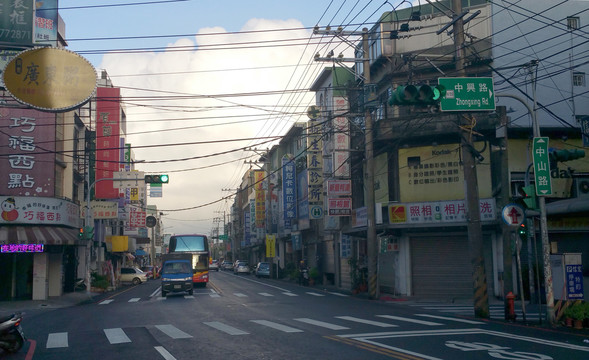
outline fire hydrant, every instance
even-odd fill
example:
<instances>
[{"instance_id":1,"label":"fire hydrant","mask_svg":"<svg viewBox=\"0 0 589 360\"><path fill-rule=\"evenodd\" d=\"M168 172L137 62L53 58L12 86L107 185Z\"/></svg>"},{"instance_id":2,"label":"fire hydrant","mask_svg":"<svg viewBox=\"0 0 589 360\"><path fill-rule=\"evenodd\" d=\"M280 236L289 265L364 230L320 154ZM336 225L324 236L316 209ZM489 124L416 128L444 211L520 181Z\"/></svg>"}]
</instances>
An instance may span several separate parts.
<instances>
[{"instance_id":1,"label":"fire hydrant","mask_svg":"<svg viewBox=\"0 0 589 360\"><path fill-rule=\"evenodd\" d=\"M511 292L510 292L506 295L505 300L506 300L505 307L505 320L510 321L515 321L517 316L515 312L515 295Z\"/></svg>"}]
</instances>

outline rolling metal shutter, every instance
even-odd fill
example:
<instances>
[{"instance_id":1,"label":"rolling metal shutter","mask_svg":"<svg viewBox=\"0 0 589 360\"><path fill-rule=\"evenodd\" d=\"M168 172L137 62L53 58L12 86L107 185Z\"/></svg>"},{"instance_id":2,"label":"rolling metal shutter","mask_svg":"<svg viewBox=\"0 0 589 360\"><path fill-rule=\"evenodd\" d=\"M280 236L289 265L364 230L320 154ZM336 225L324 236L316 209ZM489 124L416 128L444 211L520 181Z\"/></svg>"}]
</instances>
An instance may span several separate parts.
<instances>
[{"instance_id":1,"label":"rolling metal shutter","mask_svg":"<svg viewBox=\"0 0 589 360\"><path fill-rule=\"evenodd\" d=\"M453 236L425 237L412 237L410 241L411 245L412 289L413 296L427 298L443 300L462 299L471 299L473 295L472 268L468 251L468 241L466 237L457 235Z\"/></svg>"}]
</instances>

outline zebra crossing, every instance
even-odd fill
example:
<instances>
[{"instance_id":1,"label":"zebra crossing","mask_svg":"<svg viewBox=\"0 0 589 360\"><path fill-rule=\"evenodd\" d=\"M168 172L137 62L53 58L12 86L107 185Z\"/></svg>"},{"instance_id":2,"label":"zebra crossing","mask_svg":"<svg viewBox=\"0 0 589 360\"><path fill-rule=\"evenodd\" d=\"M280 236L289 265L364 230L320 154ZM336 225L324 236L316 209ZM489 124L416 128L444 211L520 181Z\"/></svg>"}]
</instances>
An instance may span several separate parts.
<instances>
[{"instance_id":1,"label":"zebra crossing","mask_svg":"<svg viewBox=\"0 0 589 360\"><path fill-rule=\"evenodd\" d=\"M474 307L471 305L461 304L455 304L424 303L420 304L411 304L410 307L418 307L425 310L436 311L442 313L463 316L472 316L474 313ZM493 304L489 306L489 310L490 318L496 320L505 320L505 309L503 304ZM537 307L526 309L526 319L530 321L537 321L540 317ZM516 307L515 311L518 320L523 319L523 312L521 307Z\"/></svg>"},{"instance_id":2,"label":"zebra crossing","mask_svg":"<svg viewBox=\"0 0 589 360\"><path fill-rule=\"evenodd\" d=\"M333 292L324 292L308 291L302 294L299 294L288 291L276 293L263 292L248 294L239 292L224 294L223 296L233 296L237 298L248 298L258 296L269 298L281 296L294 297L302 296L325 297L331 295L341 297L348 297L349 295ZM161 297L161 293L157 292L152 296L144 298L137 298L137 297L124 300L115 299L111 298L100 301L97 305L106 305L123 301L130 303L137 303L152 300L154 299L163 301L169 299L166 297ZM182 295L186 299L194 299L198 297L206 296L212 298L220 298L222 295L213 290L209 292L195 293L192 295Z\"/></svg>"},{"instance_id":3,"label":"zebra crossing","mask_svg":"<svg viewBox=\"0 0 589 360\"><path fill-rule=\"evenodd\" d=\"M264 329L269 329L287 334L303 333L317 329L339 332L356 330L354 326L362 326L364 331L368 327L370 332L374 328L382 329L387 328L399 328L409 324L430 327L454 324L458 323L462 324L466 323L479 326L484 326L486 322L426 314L413 314L409 316L397 316L384 314L368 317L358 317L346 315L337 316L327 319L301 318L293 318L287 323L274 321L266 319L254 319L237 324L218 321L211 321L198 323L206 328L230 336L241 336L254 335ZM97 332L102 336L112 345L133 343L132 327L128 329L120 328L106 328ZM174 340L181 339L189 339L194 338L190 331L181 329L172 324L145 325L144 327L158 332L162 335ZM79 332L58 332L48 334L45 344L46 350L65 348L69 348L72 336L80 336ZM195 329L198 334L202 334L203 328ZM424 318L435 319L435 321L423 320ZM88 339L87 333L81 335Z\"/></svg>"}]
</instances>

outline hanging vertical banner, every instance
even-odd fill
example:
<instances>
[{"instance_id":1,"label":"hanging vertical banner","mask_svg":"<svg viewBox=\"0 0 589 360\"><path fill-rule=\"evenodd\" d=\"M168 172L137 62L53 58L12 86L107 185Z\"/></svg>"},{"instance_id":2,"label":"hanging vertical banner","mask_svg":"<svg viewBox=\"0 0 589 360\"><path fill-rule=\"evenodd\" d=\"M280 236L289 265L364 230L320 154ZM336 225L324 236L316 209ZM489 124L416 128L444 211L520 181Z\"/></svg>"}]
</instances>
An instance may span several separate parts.
<instances>
[{"instance_id":1,"label":"hanging vertical banner","mask_svg":"<svg viewBox=\"0 0 589 360\"><path fill-rule=\"evenodd\" d=\"M120 152L119 146L120 128L120 89L99 87L97 91L96 111L97 115L96 133L96 180L112 178L114 173L120 170L119 160ZM114 199L119 197L118 189L113 188L113 180L105 180L96 183L95 188L95 194L97 199Z\"/></svg>"},{"instance_id":2,"label":"hanging vertical banner","mask_svg":"<svg viewBox=\"0 0 589 360\"><path fill-rule=\"evenodd\" d=\"M313 123L309 122L307 142L307 155L308 185L309 214L311 219L321 219L323 216L323 166L322 147L321 125L312 125Z\"/></svg>"},{"instance_id":3,"label":"hanging vertical banner","mask_svg":"<svg viewBox=\"0 0 589 360\"><path fill-rule=\"evenodd\" d=\"M266 237L266 257L270 258L274 258L275 256L275 248L276 236L267 234Z\"/></svg>"},{"instance_id":4,"label":"hanging vertical banner","mask_svg":"<svg viewBox=\"0 0 589 360\"><path fill-rule=\"evenodd\" d=\"M296 207L296 168L293 155L283 155L282 162L282 185L284 208L285 229L287 224L290 225L292 220L296 218L297 214Z\"/></svg>"},{"instance_id":5,"label":"hanging vertical banner","mask_svg":"<svg viewBox=\"0 0 589 360\"><path fill-rule=\"evenodd\" d=\"M265 193L263 185L265 176L265 172L260 170L254 171L254 179L255 183L254 187L255 191L255 212L256 228L265 228L265 206L266 200Z\"/></svg>"}]
</instances>

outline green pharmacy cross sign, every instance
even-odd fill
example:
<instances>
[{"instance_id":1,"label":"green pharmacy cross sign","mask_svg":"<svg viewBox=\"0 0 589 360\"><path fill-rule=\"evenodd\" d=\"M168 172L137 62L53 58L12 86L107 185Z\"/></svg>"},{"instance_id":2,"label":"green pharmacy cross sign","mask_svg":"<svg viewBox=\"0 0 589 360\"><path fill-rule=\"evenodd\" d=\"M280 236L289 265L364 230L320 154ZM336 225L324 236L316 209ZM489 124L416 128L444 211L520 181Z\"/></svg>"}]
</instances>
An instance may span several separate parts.
<instances>
[{"instance_id":1,"label":"green pharmacy cross sign","mask_svg":"<svg viewBox=\"0 0 589 360\"><path fill-rule=\"evenodd\" d=\"M552 195L550 168L550 163L548 147L549 139L548 137L535 137L533 140L533 161L536 191L536 195L541 196Z\"/></svg>"},{"instance_id":2,"label":"green pharmacy cross sign","mask_svg":"<svg viewBox=\"0 0 589 360\"><path fill-rule=\"evenodd\" d=\"M440 111L495 111L495 98L492 78L488 77L482 77L468 78L464 78L438 78L438 83L443 89L444 96L440 100Z\"/></svg>"}]
</instances>

